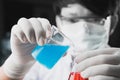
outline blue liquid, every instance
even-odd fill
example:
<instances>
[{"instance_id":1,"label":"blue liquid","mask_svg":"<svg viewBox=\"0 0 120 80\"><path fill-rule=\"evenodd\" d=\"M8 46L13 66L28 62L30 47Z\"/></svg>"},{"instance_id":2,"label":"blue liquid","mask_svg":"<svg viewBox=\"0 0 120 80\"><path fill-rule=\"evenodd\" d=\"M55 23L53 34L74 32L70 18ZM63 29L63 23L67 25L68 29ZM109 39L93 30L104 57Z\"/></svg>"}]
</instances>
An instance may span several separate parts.
<instances>
[{"instance_id":1,"label":"blue liquid","mask_svg":"<svg viewBox=\"0 0 120 80\"><path fill-rule=\"evenodd\" d=\"M46 44L42 46L35 46L37 47L33 50L32 55L37 61L45 66L49 69L51 69L57 62L66 52L68 50L69 46L64 46L52 44Z\"/></svg>"}]
</instances>

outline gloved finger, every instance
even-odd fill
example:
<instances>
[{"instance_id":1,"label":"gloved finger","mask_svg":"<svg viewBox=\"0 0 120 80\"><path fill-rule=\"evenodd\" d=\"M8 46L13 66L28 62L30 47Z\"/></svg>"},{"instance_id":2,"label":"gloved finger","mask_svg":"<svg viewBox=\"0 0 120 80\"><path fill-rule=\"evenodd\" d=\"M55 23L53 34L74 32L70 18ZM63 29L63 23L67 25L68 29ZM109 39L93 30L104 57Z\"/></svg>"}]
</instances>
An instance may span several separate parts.
<instances>
[{"instance_id":1,"label":"gloved finger","mask_svg":"<svg viewBox=\"0 0 120 80\"><path fill-rule=\"evenodd\" d=\"M99 76L94 76L89 78L89 80L120 80L120 78L116 77L110 76L98 75Z\"/></svg>"},{"instance_id":2,"label":"gloved finger","mask_svg":"<svg viewBox=\"0 0 120 80\"><path fill-rule=\"evenodd\" d=\"M24 33L21 28L22 27L17 26L19 25L15 25L12 27L11 34L12 35L11 38L13 40L10 40L14 42L14 43L18 43L20 41L21 43L25 43L28 42L28 41ZM18 42L17 42L17 41L18 41Z\"/></svg>"},{"instance_id":3,"label":"gloved finger","mask_svg":"<svg viewBox=\"0 0 120 80\"><path fill-rule=\"evenodd\" d=\"M19 25L27 38L27 40L31 43L35 43L35 39L34 41L35 37L35 33L33 28L32 25L29 20L25 18L21 18L21 20L20 18L17 24L18 24L18 27Z\"/></svg>"},{"instance_id":4,"label":"gloved finger","mask_svg":"<svg viewBox=\"0 0 120 80\"><path fill-rule=\"evenodd\" d=\"M105 49L95 50L86 52L82 54L78 54L75 59L75 62L78 63L81 61L86 60L84 59L90 58L95 56L104 54L109 55L114 54L117 50L118 52L119 48L107 48Z\"/></svg>"},{"instance_id":5,"label":"gloved finger","mask_svg":"<svg viewBox=\"0 0 120 80\"><path fill-rule=\"evenodd\" d=\"M45 27L41 25L43 24L36 18L30 18L29 20L31 23L35 33L35 39L37 43L37 44L42 45L44 44L44 40L46 36L46 33L43 27Z\"/></svg>"},{"instance_id":6,"label":"gloved finger","mask_svg":"<svg viewBox=\"0 0 120 80\"><path fill-rule=\"evenodd\" d=\"M90 67L81 72L82 77L86 78L99 75L110 76L119 77L120 79L120 65L112 65L105 64L101 65L98 65Z\"/></svg>"},{"instance_id":7,"label":"gloved finger","mask_svg":"<svg viewBox=\"0 0 120 80\"><path fill-rule=\"evenodd\" d=\"M77 66L76 64L76 69L81 72L82 71L91 66L99 65L104 64L109 64L116 65L120 64L120 56L116 55L111 55L113 54L109 55L105 54L104 55L100 55L89 58L86 59L82 61L78 62Z\"/></svg>"},{"instance_id":8,"label":"gloved finger","mask_svg":"<svg viewBox=\"0 0 120 80\"><path fill-rule=\"evenodd\" d=\"M116 51L114 55L119 56L120 56L120 49Z\"/></svg>"},{"instance_id":9,"label":"gloved finger","mask_svg":"<svg viewBox=\"0 0 120 80\"><path fill-rule=\"evenodd\" d=\"M51 34L51 24L50 23L47 19L43 18L37 18L41 23L46 33L46 38L48 38Z\"/></svg>"}]
</instances>

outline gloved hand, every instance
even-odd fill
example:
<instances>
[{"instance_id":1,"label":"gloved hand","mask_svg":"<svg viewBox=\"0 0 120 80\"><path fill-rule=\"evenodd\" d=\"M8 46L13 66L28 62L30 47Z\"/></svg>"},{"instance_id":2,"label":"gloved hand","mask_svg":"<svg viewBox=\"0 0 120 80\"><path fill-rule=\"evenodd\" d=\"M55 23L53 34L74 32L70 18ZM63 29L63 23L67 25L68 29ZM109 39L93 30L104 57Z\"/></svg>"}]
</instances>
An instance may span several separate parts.
<instances>
[{"instance_id":1,"label":"gloved hand","mask_svg":"<svg viewBox=\"0 0 120 80\"><path fill-rule=\"evenodd\" d=\"M75 67L77 72L78 71L81 73L82 77L87 78L89 78L89 80L120 80L120 49L116 48L106 48L108 49L100 50L91 51L81 54L79 54L75 59L75 60L77 64L73 67Z\"/></svg>"},{"instance_id":2,"label":"gloved hand","mask_svg":"<svg viewBox=\"0 0 120 80\"><path fill-rule=\"evenodd\" d=\"M18 21L17 25L16 25L12 28L11 39L11 44L12 54L13 54L20 57L20 59L22 60L21 63L25 63L34 59L32 57L31 54L31 53L33 49L36 45L37 44L41 45L45 43L44 42L46 38L46 32L51 25L50 24L48 20L40 18L34 18L28 19L22 18ZM23 56L21 57L19 56ZM24 57L26 58L23 58Z\"/></svg>"},{"instance_id":3,"label":"gloved hand","mask_svg":"<svg viewBox=\"0 0 120 80\"><path fill-rule=\"evenodd\" d=\"M11 31L11 47L12 53L11 55L7 60L3 66L4 68L4 70L6 74L7 75L12 78L20 78L24 76L25 74L34 63L35 62L31 54L32 52L32 51L36 45L36 44L43 45L45 42L46 37L49 36L50 30L51 25L50 24L48 20L47 19L39 18L32 18L28 19L24 18L21 18L16 25L14 25Z\"/></svg>"}]
</instances>

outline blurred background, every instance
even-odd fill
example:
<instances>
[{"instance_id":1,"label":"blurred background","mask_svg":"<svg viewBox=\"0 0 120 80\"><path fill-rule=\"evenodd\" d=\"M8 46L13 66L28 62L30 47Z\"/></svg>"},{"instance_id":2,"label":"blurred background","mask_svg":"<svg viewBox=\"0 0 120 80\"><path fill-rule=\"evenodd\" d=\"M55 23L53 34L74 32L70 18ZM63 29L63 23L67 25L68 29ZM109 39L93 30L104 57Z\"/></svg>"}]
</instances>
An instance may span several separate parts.
<instances>
[{"instance_id":1,"label":"blurred background","mask_svg":"<svg viewBox=\"0 0 120 80\"><path fill-rule=\"evenodd\" d=\"M10 46L10 35L11 27L15 24L16 24L19 18L24 17L28 18L33 17L42 17L47 18L50 22L51 24L55 24L55 20L54 20L55 18L53 10L52 4L54 0L0 0L0 64L1 66L6 59L11 53ZM109 44L114 47L120 47L120 19L119 22L117 25L117 27L113 35L111 35L110 39ZM120 18L120 15L119 16Z\"/></svg>"}]
</instances>

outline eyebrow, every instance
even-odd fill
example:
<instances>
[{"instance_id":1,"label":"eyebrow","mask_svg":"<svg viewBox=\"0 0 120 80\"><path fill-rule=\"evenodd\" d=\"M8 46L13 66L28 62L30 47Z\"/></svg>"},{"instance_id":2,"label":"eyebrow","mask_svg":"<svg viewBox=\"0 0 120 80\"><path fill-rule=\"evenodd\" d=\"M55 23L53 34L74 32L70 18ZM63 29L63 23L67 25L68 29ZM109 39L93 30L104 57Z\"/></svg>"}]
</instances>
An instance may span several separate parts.
<instances>
[{"instance_id":1,"label":"eyebrow","mask_svg":"<svg viewBox=\"0 0 120 80\"><path fill-rule=\"evenodd\" d=\"M102 18L104 19L106 18L102 17L92 14L89 14L84 16L80 16L75 13L70 13L70 15L69 13L70 17L67 17L60 14L60 17L69 18L73 18L74 19L75 18L80 19L81 17L81 19L94 18L98 19Z\"/></svg>"},{"instance_id":2,"label":"eyebrow","mask_svg":"<svg viewBox=\"0 0 120 80\"><path fill-rule=\"evenodd\" d=\"M104 17L91 16L80 16L76 17L72 16L73 17L66 17L61 15L59 16L65 19L69 18L69 19L73 18L74 19L85 19L92 18L95 19L93 18L98 19L102 19L103 18L104 20Z\"/></svg>"}]
</instances>

